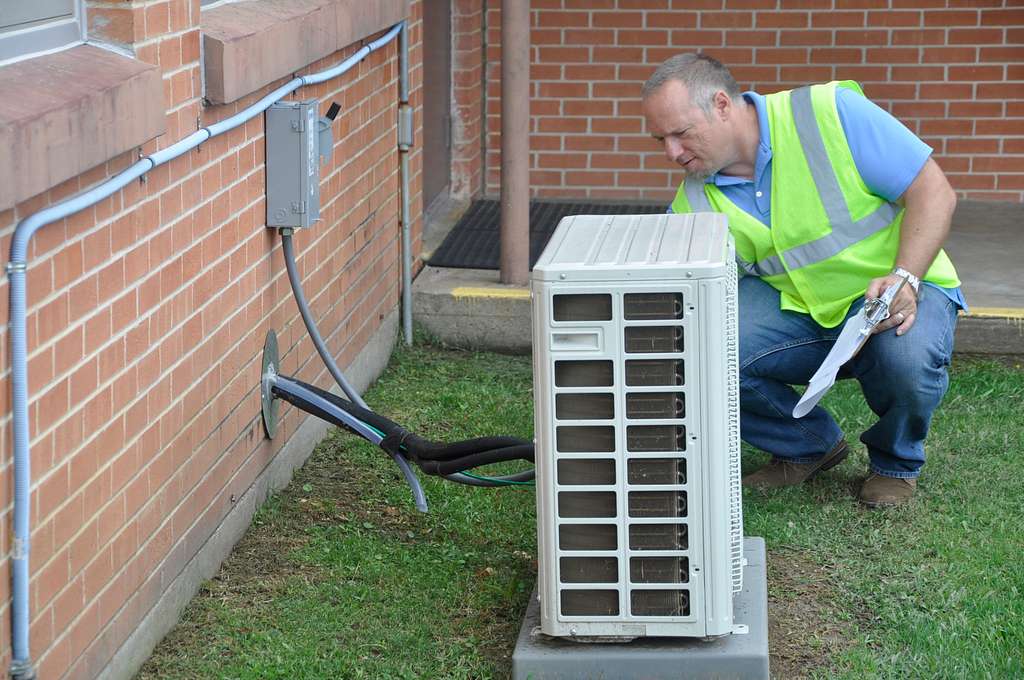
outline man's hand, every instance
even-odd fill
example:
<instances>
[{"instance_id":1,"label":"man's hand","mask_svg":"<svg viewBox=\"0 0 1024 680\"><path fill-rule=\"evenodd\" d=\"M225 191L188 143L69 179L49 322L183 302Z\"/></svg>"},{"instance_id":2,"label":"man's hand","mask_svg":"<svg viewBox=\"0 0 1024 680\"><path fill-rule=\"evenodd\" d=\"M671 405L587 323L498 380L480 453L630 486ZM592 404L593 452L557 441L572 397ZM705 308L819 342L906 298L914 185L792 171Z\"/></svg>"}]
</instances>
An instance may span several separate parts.
<instances>
[{"instance_id":1,"label":"man's hand","mask_svg":"<svg viewBox=\"0 0 1024 680\"><path fill-rule=\"evenodd\" d=\"M878 333L896 327L896 335L903 335L912 327L916 318L917 301L916 293L908 281L898 293L889 308L889 317L876 325L873 332ZM888 287L902 280L900 276L893 273L883 277L874 279L869 283L865 296L866 300L878 298L883 294Z\"/></svg>"}]
</instances>

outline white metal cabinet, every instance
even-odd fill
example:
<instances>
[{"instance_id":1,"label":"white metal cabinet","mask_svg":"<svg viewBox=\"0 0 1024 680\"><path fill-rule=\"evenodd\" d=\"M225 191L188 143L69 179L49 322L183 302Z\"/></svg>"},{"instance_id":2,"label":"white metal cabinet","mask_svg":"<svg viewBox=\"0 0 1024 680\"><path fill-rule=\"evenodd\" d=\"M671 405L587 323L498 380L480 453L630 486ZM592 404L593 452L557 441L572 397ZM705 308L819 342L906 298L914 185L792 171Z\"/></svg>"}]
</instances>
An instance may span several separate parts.
<instances>
[{"instance_id":1,"label":"white metal cabinet","mask_svg":"<svg viewBox=\"0 0 1024 680\"><path fill-rule=\"evenodd\" d=\"M733 244L723 214L699 213L682 215L574 216L563 219L532 273L539 582L543 634L586 637L711 636L744 631L733 624L732 596L741 589L742 551L737 360L736 275Z\"/></svg>"}]
</instances>

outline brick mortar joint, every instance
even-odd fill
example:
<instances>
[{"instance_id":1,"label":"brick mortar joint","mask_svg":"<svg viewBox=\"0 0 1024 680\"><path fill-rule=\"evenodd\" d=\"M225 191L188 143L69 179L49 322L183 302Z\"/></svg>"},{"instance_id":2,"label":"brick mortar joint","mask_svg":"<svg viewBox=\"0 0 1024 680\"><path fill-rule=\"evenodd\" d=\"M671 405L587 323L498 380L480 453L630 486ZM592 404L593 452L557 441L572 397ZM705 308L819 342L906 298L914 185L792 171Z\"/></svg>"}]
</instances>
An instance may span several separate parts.
<instances>
[{"instance_id":1,"label":"brick mortar joint","mask_svg":"<svg viewBox=\"0 0 1024 680\"><path fill-rule=\"evenodd\" d=\"M185 73L201 69L201 63L198 61L194 61L181 64L172 70L164 70L162 73L162 80L165 81L170 80L182 73ZM192 100L197 99L202 99L202 96L192 97ZM173 111L167 110L168 114Z\"/></svg>"},{"instance_id":2,"label":"brick mortar joint","mask_svg":"<svg viewBox=\"0 0 1024 680\"><path fill-rule=\"evenodd\" d=\"M190 33L197 32L201 33L201 26L191 26L179 31L173 31L153 36L147 37L141 40L129 44L130 47L137 51L137 48L155 45L173 38L180 38Z\"/></svg>"}]
</instances>

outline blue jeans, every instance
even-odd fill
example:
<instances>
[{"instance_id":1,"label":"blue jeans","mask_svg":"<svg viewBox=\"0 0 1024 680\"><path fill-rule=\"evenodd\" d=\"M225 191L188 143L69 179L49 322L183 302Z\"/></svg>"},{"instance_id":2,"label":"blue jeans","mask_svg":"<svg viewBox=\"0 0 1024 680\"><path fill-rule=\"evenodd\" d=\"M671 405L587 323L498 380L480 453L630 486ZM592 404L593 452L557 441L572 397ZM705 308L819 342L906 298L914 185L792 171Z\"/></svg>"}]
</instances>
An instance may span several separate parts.
<instances>
[{"instance_id":1,"label":"blue jeans","mask_svg":"<svg viewBox=\"0 0 1024 680\"><path fill-rule=\"evenodd\" d=\"M806 314L780 310L780 293L757 277L747 276L739 281L739 342L742 440L777 457L800 463L814 462L837 444L844 434L829 413L819 405L801 419L792 418L792 410L800 397L789 385L806 384L829 352L842 327L825 329ZM840 370L839 378L857 378L869 407L879 417L877 422L860 436L867 447L872 471L883 476L915 479L925 461L924 443L933 413L946 392L958 307L939 290L923 285L914 326L900 337L891 329L871 337L858 354ZM858 312L864 300L853 304L849 316Z\"/></svg>"}]
</instances>

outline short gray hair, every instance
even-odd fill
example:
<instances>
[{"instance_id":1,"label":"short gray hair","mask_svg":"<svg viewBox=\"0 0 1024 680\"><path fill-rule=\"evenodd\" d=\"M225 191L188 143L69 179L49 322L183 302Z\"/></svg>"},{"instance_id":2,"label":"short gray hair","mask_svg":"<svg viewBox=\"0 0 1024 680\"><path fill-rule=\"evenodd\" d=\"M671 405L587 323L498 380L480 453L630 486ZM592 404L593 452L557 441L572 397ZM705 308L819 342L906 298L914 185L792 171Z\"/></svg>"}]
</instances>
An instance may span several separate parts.
<instances>
[{"instance_id":1,"label":"short gray hair","mask_svg":"<svg viewBox=\"0 0 1024 680\"><path fill-rule=\"evenodd\" d=\"M645 99L670 81L675 80L686 86L691 102L702 110L706 116L711 116L713 108L713 98L716 92L723 91L733 100L738 100L741 95L741 90L727 67L712 57L697 53L685 53L671 57L661 64L644 84L641 91L641 97Z\"/></svg>"}]
</instances>

